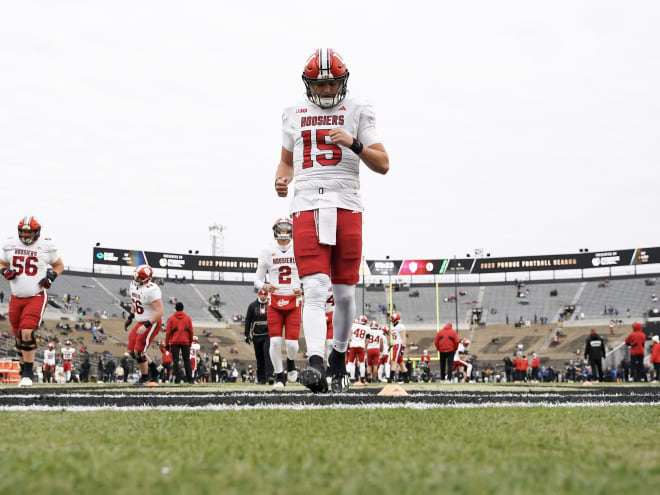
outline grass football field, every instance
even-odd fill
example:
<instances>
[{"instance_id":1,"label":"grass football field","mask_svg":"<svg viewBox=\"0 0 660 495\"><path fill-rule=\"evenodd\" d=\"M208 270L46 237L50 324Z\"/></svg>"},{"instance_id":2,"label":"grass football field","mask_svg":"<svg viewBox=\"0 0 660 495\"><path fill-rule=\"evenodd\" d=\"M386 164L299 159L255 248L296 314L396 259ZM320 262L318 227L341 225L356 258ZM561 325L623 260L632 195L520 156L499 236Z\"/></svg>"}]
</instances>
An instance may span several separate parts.
<instances>
[{"instance_id":1,"label":"grass football field","mask_svg":"<svg viewBox=\"0 0 660 495\"><path fill-rule=\"evenodd\" d=\"M92 493L235 494L435 493L476 494L576 493L601 494L655 493L660 485L660 407L622 405L593 407L511 407L406 409L228 410L224 411L112 410L73 412L60 409L45 411L2 411L0 494Z\"/></svg>"}]
</instances>

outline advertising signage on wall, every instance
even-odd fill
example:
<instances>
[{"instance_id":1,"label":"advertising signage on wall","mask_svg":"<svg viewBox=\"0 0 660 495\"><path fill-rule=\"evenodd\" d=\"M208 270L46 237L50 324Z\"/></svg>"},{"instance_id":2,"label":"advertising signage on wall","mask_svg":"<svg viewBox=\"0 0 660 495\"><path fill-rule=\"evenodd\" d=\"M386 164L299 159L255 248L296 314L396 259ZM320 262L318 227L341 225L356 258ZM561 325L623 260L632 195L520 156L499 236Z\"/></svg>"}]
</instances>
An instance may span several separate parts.
<instances>
[{"instance_id":1,"label":"advertising signage on wall","mask_svg":"<svg viewBox=\"0 0 660 495\"><path fill-rule=\"evenodd\" d=\"M183 254L114 249L110 248L94 247L94 264L100 264L120 266L137 266L141 264L148 264L155 268L173 269L197 271L242 272L255 272L257 267L257 258L229 257L219 257Z\"/></svg>"}]
</instances>

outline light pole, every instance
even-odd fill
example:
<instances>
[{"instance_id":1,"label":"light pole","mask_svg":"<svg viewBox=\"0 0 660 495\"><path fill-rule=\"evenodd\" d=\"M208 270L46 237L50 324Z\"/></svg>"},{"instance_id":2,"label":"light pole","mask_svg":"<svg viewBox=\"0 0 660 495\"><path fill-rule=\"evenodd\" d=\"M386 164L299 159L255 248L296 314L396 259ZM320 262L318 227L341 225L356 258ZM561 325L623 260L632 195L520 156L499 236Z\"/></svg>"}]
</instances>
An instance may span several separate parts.
<instances>
[{"instance_id":1,"label":"light pole","mask_svg":"<svg viewBox=\"0 0 660 495\"><path fill-rule=\"evenodd\" d=\"M208 227L210 235L212 246L212 256L216 257L217 249L217 240L220 239L220 255L222 256L224 253L224 234L225 226L215 223ZM218 272L218 278L220 281L220 272Z\"/></svg>"},{"instance_id":2,"label":"light pole","mask_svg":"<svg viewBox=\"0 0 660 495\"><path fill-rule=\"evenodd\" d=\"M455 278L454 276L455 302L455 315L456 331L458 331L458 289L457 291L458 283L458 269L461 265L457 261L456 255L454 255L454 272Z\"/></svg>"}]
</instances>

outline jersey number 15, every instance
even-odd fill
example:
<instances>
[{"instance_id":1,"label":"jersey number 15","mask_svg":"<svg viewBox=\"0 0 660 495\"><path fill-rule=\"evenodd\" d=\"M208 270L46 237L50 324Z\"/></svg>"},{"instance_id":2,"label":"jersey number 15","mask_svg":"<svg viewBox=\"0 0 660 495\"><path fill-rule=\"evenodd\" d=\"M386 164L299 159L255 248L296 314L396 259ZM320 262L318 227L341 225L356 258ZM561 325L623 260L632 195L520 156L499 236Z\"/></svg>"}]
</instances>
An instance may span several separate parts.
<instances>
[{"instance_id":1,"label":"jersey number 15","mask_svg":"<svg viewBox=\"0 0 660 495\"><path fill-rule=\"evenodd\" d=\"M317 129L315 132L315 139L316 149L320 151L312 158L312 130L306 130L301 132L304 147L303 152L303 158L302 169L313 167L315 158L317 163L323 166L332 166L336 165L341 161L342 155L342 151L340 147L333 143L328 141L328 136L331 129Z\"/></svg>"}]
</instances>

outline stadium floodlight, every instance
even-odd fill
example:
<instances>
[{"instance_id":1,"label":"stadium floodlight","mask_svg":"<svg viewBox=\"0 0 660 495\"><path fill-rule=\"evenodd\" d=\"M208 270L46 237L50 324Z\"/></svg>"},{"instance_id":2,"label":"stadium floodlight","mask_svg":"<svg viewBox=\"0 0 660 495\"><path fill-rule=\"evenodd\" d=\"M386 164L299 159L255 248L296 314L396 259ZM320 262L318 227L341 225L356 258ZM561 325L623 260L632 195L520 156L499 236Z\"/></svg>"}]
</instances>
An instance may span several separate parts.
<instances>
[{"instance_id":1,"label":"stadium floodlight","mask_svg":"<svg viewBox=\"0 0 660 495\"><path fill-rule=\"evenodd\" d=\"M215 256L217 255L217 244L219 239L220 248L219 252L222 257L224 250L224 231L226 228L226 226L215 223L208 227L212 244L212 255Z\"/></svg>"}]
</instances>

